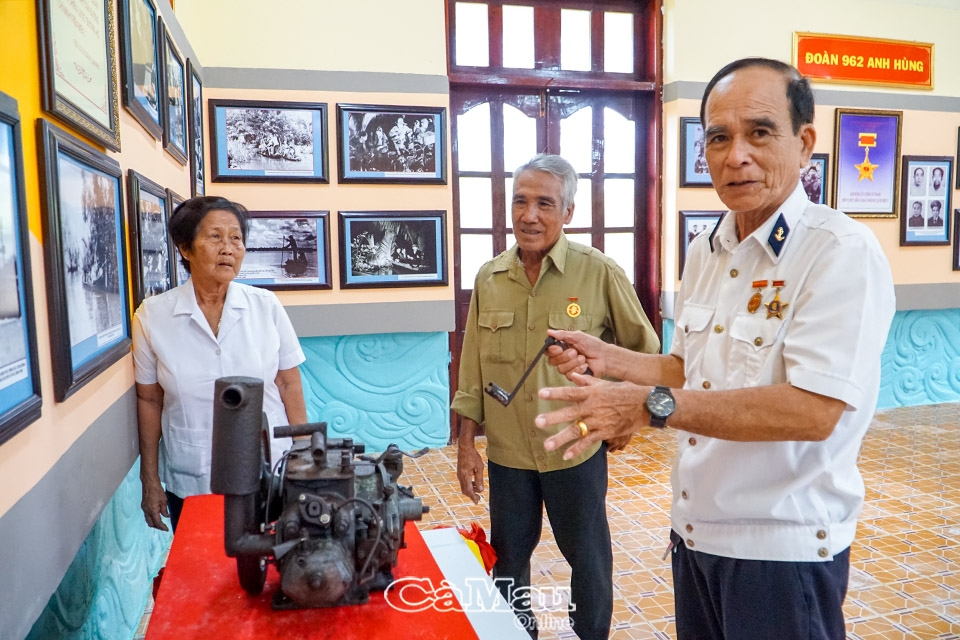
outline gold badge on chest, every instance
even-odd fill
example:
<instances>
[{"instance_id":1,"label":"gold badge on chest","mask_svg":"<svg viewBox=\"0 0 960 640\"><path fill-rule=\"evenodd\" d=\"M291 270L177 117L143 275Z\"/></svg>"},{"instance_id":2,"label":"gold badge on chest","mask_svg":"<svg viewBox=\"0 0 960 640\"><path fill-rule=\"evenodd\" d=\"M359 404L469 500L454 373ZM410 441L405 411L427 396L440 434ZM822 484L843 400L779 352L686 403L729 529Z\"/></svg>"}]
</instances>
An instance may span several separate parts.
<instances>
[{"instance_id":1,"label":"gold badge on chest","mask_svg":"<svg viewBox=\"0 0 960 640\"><path fill-rule=\"evenodd\" d=\"M574 318L578 317L581 313L581 307L577 303L578 298L576 297L567 298L572 302L566 307L566 312L569 317Z\"/></svg>"},{"instance_id":2,"label":"gold badge on chest","mask_svg":"<svg viewBox=\"0 0 960 640\"><path fill-rule=\"evenodd\" d=\"M774 298L769 302L763 304L767 309L767 319L775 317L782 320L782 314L790 304L780 302L779 293L780 289L785 286L785 281L781 280L774 280L772 286L776 288Z\"/></svg>"},{"instance_id":3,"label":"gold badge on chest","mask_svg":"<svg viewBox=\"0 0 960 640\"><path fill-rule=\"evenodd\" d=\"M762 301L762 289L768 285L768 280L758 280L752 282L752 287L758 290L751 296L748 302L747 307L748 312L752 314L756 312L760 308Z\"/></svg>"}]
</instances>

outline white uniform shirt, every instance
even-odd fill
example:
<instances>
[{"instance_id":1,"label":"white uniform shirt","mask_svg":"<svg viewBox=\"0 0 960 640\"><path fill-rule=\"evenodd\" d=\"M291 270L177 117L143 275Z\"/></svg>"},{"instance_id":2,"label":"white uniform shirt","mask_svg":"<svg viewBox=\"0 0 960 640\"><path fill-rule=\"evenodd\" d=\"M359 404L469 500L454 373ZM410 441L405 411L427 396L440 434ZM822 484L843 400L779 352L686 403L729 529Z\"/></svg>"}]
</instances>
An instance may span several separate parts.
<instances>
[{"instance_id":1,"label":"white uniform shirt","mask_svg":"<svg viewBox=\"0 0 960 640\"><path fill-rule=\"evenodd\" d=\"M161 420L160 477L167 490L180 497L210 493L213 402L215 379L226 376L249 376L264 380L263 408L271 427L289 424L275 379L278 371L293 368L304 362L305 357L288 316L273 292L235 283L229 284L218 334L214 336L196 300L191 278L183 285L143 301L135 315L133 325L133 347L136 383L144 384L159 383L164 392ZM290 443L290 438L272 440L272 455L275 462Z\"/></svg>"},{"instance_id":2,"label":"white uniform shirt","mask_svg":"<svg viewBox=\"0 0 960 640\"><path fill-rule=\"evenodd\" d=\"M693 550L731 558L784 561L825 561L852 544L865 489L856 463L861 441L872 419L879 391L881 354L895 310L894 288L888 262L875 236L867 227L828 207L809 202L800 184L779 210L742 242L738 242L734 214L725 215L712 236L701 235L692 242L676 309L676 330L670 354L683 358L687 389L716 391L784 383L845 402L847 406L832 434L824 442L732 442L680 431L671 479L673 492L672 527ZM783 318L769 317L765 305L752 314L747 309L756 281L767 280L761 291L764 304L774 299L773 281L784 281L779 291ZM773 404L768 411L775 416L779 408Z\"/></svg>"}]
</instances>

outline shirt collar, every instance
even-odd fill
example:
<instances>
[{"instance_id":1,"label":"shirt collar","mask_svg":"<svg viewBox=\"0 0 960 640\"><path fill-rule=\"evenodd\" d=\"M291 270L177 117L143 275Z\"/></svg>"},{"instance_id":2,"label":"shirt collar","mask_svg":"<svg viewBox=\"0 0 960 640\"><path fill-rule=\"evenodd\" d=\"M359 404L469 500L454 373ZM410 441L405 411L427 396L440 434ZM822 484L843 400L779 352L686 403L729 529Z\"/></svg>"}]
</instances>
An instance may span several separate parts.
<instances>
[{"instance_id":1,"label":"shirt collar","mask_svg":"<svg viewBox=\"0 0 960 640\"><path fill-rule=\"evenodd\" d=\"M566 256L569 246L569 242L564 233L561 232L559 239L547 254L544 259L549 259L561 274L564 274ZM512 265L521 266L519 250L519 245L514 244L511 248L498 257L494 265L493 271L508 271Z\"/></svg>"},{"instance_id":2,"label":"shirt collar","mask_svg":"<svg viewBox=\"0 0 960 640\"><path fill-rule=\"evenodd\" d=\"M195 315L199 318L203 317L197 301L192 276L181 286L177 288L178 295L174 309L174 315ZM238 309L247 308L248 304L246 299L238 289L239 285L235 282L231 282L228 287L224 305L224 310L231 309Z\"/></svg>"},{"instance_id":3,"label":"shirt collar","mask_svg":"<svg viewBox=\"0 0 960 640\"><path fill-rule=\"evenodd\" d=\"M759 244L768 255L773 263L777 264L786 249L804 211L811 204L799 180L797 186L787 199L755 230L743 242L754 242ZM732 252L741 242L737 239L736 216L731 211L729 215L724 214L710 237L711 253L722 248ZM782 241L773 240L776 235L782 237ZM775 226L784 228L780 234Z\"/></svg>"}]
</instances>

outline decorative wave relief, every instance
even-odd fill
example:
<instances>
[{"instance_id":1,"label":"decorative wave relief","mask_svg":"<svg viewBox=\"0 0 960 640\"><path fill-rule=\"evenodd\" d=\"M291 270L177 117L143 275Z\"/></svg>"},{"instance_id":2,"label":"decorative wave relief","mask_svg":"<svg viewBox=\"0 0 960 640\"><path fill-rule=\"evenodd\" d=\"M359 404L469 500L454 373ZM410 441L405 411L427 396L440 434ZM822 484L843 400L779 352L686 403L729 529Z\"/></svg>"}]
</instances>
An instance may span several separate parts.
<instances>
[{"instance_id":1,"label":"decorative wave relief","mask_svg":"<svg viewBox=\"0 0 960 640\"><path fill-rule=\"evenodd\" d=\"M349 438L365 443L369 451L383 450L392 442L404 449L447 445L450 431L449 350L447 333L397 333L348 336L303 338L301 343L307 358L301 369L309 421L327 421L329 436Z\"/></svg>"},{"instance_id":2,"label":"decorative wave relief","mask_svg":"<svg viewBox=\"0 0 960 640\"><path fill-rule=\"evenodd\" d=\"M882 359L882 377L878 409L950 402L960 400L960 309L944 310L921 310L897 312L892 324Z\"/></svg>"},{"instance_id":3,"label":"decorative wave relief","mask_svg":"<svg viewBox=\"0 0 960 640\"><path fill-rule=\"evenodd\" d=\"M84 541L56 591L28 635L28 640L47 640L53 638L65 640L110 640L134 637L150 593L153 577L157 572L172 538L170 534L147 528L140 509L141 493L139 458L129 472Z\"/></svg>"}]
</instances>

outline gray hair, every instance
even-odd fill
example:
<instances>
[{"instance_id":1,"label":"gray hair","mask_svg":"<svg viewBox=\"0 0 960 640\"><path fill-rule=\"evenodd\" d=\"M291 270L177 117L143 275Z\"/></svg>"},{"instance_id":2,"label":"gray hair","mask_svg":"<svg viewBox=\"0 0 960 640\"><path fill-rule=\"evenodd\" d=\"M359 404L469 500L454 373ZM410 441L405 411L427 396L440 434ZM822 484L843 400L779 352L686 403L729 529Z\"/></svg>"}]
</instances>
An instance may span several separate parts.
<instances>
[{"instance_id":1,"label":"gray hair","mask_svg":"<svg viewBox=\"0 0 960 640\"><path fill-rule=\"evenodd\" d=\"M559 155L547 154L539 154L516 169L513 174L514 180L522 173L526 171L542 171L548 173L561 180L562 184L562 208L564 212L574 201L578 185L579 176L573 166L566 160Z\"/></svg>"}]
</instances>

